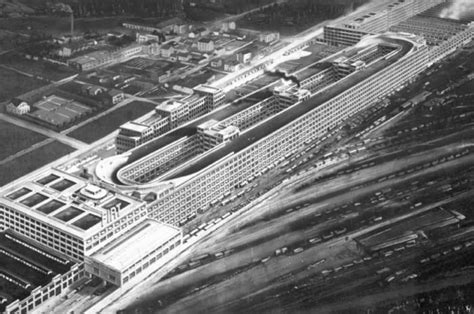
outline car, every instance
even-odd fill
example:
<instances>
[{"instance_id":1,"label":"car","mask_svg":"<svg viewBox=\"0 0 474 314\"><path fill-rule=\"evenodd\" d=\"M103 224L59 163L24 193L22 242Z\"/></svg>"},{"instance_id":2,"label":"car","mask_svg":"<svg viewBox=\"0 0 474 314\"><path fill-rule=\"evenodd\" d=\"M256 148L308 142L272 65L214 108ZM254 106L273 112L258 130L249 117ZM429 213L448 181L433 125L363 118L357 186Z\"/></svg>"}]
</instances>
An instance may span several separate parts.
<instances>
[{"instance_id":1,"label":"car","mask_svg":"<svg viewBox=\"0 0 474 314\"><path fill-rule=\"evenodd\" d=\"M309 243L314 244L316 244L322 241L320 237L314 237L316 238L311 238L309 241Z\"/></svg>"},{"instance_id":2,"label":"car","mask_svg":"<svg viewBox=\"0 0 474 314\"><path fill-rule=\"evenodd\" d=\"M300 247L293 250L294 255L295 254L298 254L304 251L304 249Z\"/></svg>"},{"instance_id":3,"label":"car","mask_svg":"<svg viewBox=\"0 0 474 314\"><path fill-rule=\"evenodd\" d=\"M261 262L261 263L265 263L271 259L271 256L269 256L267 257L262 259Z\"/></svg>"}]
</instances>

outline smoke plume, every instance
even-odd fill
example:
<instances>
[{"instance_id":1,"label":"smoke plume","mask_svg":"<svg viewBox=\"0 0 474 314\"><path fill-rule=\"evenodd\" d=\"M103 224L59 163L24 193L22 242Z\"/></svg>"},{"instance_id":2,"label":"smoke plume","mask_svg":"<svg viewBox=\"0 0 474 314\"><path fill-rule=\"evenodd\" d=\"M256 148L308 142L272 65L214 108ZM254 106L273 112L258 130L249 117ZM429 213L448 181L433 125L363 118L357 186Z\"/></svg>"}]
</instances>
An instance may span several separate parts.
<instances>
[{"instance_id":1,"label":"smoke plume","mask_svg":"<svg viewBox=\"0 0 474 314\"><path fill-rule=\"evenodd\" d=\"M447 18L459 20L461 19L465 19L471 17L471 19L474 15L474 1L472 0L453 0L450 6L446 8L441 11L440 16L442 18Z\"/></svg>"},{"instance_id":2,"label":"smoke plume","mask_svg":"<svg viewBox=\"0 0 474 314\"><path fill-rule=\"evenodd\" d=\"M53 12L63 13L72 14L73 12L73 11L70 5L64 3L58 2L60 3L55 3L52 8L53 10Z\"/></svg>"},{"instance_id":3,"label":"smoke plume","mask_svg":"<svg viewBox=\"0 0 474 314\"><path fill-rule=\"evenodd\" d=\"M266 71L266 74L277 77L282 78L286 80L288 80L296 84L297 84L298 87L300 87L300 82L297 77L293 75L289 75L286 73L277 69L277 70L270 71Z\"/></svg>"}]
</instances>

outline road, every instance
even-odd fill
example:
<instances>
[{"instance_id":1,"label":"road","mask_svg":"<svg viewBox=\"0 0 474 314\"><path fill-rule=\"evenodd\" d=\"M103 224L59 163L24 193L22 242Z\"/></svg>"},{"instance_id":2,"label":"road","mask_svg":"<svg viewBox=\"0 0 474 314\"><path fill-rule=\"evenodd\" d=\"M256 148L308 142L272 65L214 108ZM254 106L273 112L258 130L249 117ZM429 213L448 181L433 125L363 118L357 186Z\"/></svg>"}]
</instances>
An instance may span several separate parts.
<instances>
[{"instance_id":1,"label":"road","mask_svg":"<svg viewBox=\"0 0 474 314\"><path fill-rule=\"evenodd\" d=\"M322 35L324 26L330 23L336 23L358 14L362 11L373 9L384 6L386 4L393 1L389 0L379 0L375 1L372 1L346 16L343 16L334 20L326 21L316 25L301 33L295 36L289 44L281 49L276 51L252 64L250 67L246 67L210 84L215 87L223 88L227 87L230 82L244 73L252 69L272 61L272 65L277 65L286 60L285 55L286 54L291 51L295 51L305 43L318 36ZM243 79L242 84L245 82Z\"/></svg>"},{"instance_id":2,"label":"road","mask_svg":"<svg viewBox=\"0 0 474 314\"><path fill-rule=\"evenodd\" d=\"M43 135L54 139L62 143L70 146L76 149L85 149L89 147L86 143L80 141L69 137L65 135L42 127L28 121L22 120L11 116L6 114L0 113L0 120L2 120L16 125L33 131Z\"/></svg>"},{"instance_id":3,"label":"road","mask_svg":"<svg viewBox=\"0 0 474 314\"><path fill-rule=\"evenodd\" d=\"M134 101L144 101L148 102L157 103L147 99L134 96L130 95L127 95L127 98L123 101L116 105L92 117L65 130L60 133L65 134L63 135L68 134L77 129L108 114L124 106L125 106Z\"/></svg>"}]
</instances>

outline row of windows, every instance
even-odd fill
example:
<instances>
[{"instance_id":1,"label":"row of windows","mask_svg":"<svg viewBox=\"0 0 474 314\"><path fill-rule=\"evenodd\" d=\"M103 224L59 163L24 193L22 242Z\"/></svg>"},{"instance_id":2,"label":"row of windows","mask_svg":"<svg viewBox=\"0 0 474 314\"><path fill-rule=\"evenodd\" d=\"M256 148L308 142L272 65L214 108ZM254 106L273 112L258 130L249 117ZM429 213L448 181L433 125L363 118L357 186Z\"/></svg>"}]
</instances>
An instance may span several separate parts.
<instances>
[{"instance_id":1,"label":"row of windows","mask_svg":"<svg viewBox=\"0 0 474 314\"><path fill-rule=\"evenodd\" d=\"M146 208L144 205L137 208L125 216L117 220L112 224L101 230L94 235L89 238L85 241L87 246L85 251L89 251L96 247L109 241L113 238L116 238L116 235L125 231L136 225L139 221L144 219L147 214Z\"/></svg>"},{"instance_id":2,"label":"row of windows","mask_svg":"<svg viewBox=\"0 0 474 314\"><path fill-rule=\"evenodd\" d=\"M164 168L159 170L163 174L164 169L172 163L176 163L176 159L180 159L187 158L198 150L200 146L197 135L192 137L185 140L185 141L176 143L166 147L160 152L155 152L151 157L136 164L132 164L123 174L127 179L132 180L145 176L157 168Z\"/></svg>"},{"instance_id":3,"label":"row of windows","mask_svg":"<svg viewBox=\"0 0 474 314\"><path fill-rule=\"evenodd\" d=\"M124 284L143 271L151 265L157 261L163 256L165 255L175 247L179 246L181 244L181 240L179 240L174 243L173 243L168 247L154 256L153 256L147 260L144 259L140 262L143 263L140 267L137 263L133 265L138 267L135 269L130 268L128 271L131 270L130 274L124 276L123 278L123 282Z\"/></svg>"},{"instance_id":4,"label":"row of windows","mask_svg":"<svg viewBox=\"0 0 474 314\"><path fill-rule=\"evenodd\" d=\"M403 71L406 62L401 62L395 67L389 69L388 74L381 72L370 80L366 80L363 84L359 84L329 101L307 115L296 120L285 128L291 130L291 141L283 143L288 146L281 149L272 151L276 153L289 147L293 149L302 143L305 138L317 136L336 123L350 114L367 106L397 86L393 81L389 81L394 75L393 71L402 71L398 81L407 80L406 73L418 72L424 65L415 68L410 71ZM204 201L209 201L214 198L218 197L220 191L232 188L231 184L243 178L247 172L235 171L235 167L229 167L229 163L234 163L237 158L244 161L250 172L257 170L252 168L262 167L278 157L277 155L267 154L267 160L261 156L262 148L266 148L265 144L270 143L265 141L260 147L250 147L226 163L205 174L206 184L202 184L202 179L195 180L201 184L190 183L176 191L173 196L160 201L155 213L159 218L171 223L176 223L179 218L203 205L202 198L190 197L182 197L189 189L195 190L204 189L214 191L213 196L206 197ZM278 131L270 136L280 141ZM308 123L313 127L311 134L308 134ZM231 176L236 176L238 180L232 180ZM257 160L250 162L255 156ZM215 191L214 187L222 187ZM378 84L372 85L375 80ZM413 62L412 57L408 62Z\"/></svg>"},{"instance_id":5,"label":"row of windows","mask_svg":"<svg viewBox=\"0 0 474 314\"><path fill-rule=\"evenodd\" d=\"M3 219L5 228L9 228L27 237L36 241L77 260L83 260L84 250L83 242L79 239L66 233L45 224L23 214L19 213L12 209L5 207L0 208L4 213L4 217Z\"/></svg>"}]
</instances>

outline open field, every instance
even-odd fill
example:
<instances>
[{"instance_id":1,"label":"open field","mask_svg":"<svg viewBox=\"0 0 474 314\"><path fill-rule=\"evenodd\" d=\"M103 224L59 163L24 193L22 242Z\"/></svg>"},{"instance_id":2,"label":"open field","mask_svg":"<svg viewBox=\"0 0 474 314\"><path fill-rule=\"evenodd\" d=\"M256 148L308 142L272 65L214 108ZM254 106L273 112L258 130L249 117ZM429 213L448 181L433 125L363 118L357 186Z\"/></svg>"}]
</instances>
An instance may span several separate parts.
<instances>
[{"instance_id":1,"label":"open field","mask_svg":"<svg viewBox=\"0 0 474 314\"><path fill-rule=\"evenodd\" d=\"M69 134L72 137L87 143L91 143L101 138L118 129L118 127L128 121L133 120L149 112L155 108L156 104L145 102L138 102L134 101L114 111L75 130Z\"/></svg>"},{"instance_id":2,"label":"open field","mask_svg":"<svg viewBox=\"0 0 474 314\"><path fill-rule=\"evenodd\" d=\"M32 31L41 32L56 35L68 32L70 31L70 18L68 17L40 16L34 17L20 18L0 18L0 28L22 33L28 33ZM123 17L105 17L100 18L89 18L85 19L79 18L75 18L75 28L76 32L94 31L100 32L115 29L120 29L120 23L127 19Z\"/></svg>"},{"instance_id":3,"label":"open field","mask_svg":"<svg viewBox=\"0 0 474 314\"><path fill-rule=\"evenodd\" d=\"M74 149L57 141L54 141L20 157L10 161L4 164L0 165L0 185L4 185L45 165L61 157L74 151Z\"/></svg>"},{"instance_id":4,"label":"open field","mask_svg":"<svg viewBox=\"0 0 474 314\"><path fill-rule=\"evenodd\" d=\"M0 66L0 102L6 101L12 98L20 95L24 93L32 90L46 85L45 83L39 80L25 76L14 71L4 68Z\"/></svg>"},{"instance_id":5,"label":"open field","mask_svg":"<svg viewBox=\"0 0 474 314\"><path fill-rule=\"evenodd\" d=\"M0 125L0 141L2 149L0 151L0 160L2 160L31 146L41 141L46 139L46 137L42 135L26 129L9 123L1 120Z\"/></svg>"},{"instance_id":6,"label":"open field","mask_svg":"<svg viewBox=\"0 0 474 314\"><path fill-rule=\"evenodd\" d=\"M13 53L9 53L1 57L0 63L23 72L28 73L35 76L40 77L53 81L57 81L76 74L76 72L70 68L66 66L54 64L49 62L40 60L36 61L27 59L19 55Z\"/></svg>"}]
</instances>

